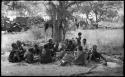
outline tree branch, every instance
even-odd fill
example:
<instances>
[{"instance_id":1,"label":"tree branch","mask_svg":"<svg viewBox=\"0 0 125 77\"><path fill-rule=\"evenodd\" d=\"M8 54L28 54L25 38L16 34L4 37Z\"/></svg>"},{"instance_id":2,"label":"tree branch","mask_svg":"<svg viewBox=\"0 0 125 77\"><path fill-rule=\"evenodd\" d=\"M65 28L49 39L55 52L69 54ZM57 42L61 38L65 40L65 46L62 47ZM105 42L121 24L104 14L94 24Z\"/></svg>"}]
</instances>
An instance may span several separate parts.
<instances>
[{"instance_id":1,"label":"tree branch","mask_svg":"<svg viewBox=\"0 0 125 77\"><path fill-rule=\"evenodd\" d=\"M75 1L70 3L66 6L66 10L67 9L73 5L75 4L79 4L83 2L86 2L84 1Z\"/></svg>"}]
</instances>

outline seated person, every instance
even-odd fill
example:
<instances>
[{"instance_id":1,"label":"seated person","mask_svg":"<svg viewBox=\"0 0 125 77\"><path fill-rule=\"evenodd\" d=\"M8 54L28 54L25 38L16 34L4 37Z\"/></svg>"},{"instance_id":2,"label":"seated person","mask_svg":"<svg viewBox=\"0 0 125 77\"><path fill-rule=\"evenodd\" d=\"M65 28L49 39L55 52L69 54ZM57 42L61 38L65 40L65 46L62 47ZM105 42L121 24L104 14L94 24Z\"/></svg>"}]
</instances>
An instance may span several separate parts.
<instances>
[{"instance_id":1,"label":"seated person","mask_svg":"<svg viewBox=\"0 0 125 77\"><path fill-rule=\"evenodd\" d=\"M72 54L65 53L63 59L62 57L61 64L59 65L64 66L68 64L70 64L71 65L74 59L74 55Z\"/></svg>"},{"instance_id":2,"label":"seated person","mask_svg":"<svg viewBox=\"0 0 125 77\"><path fill-rule=\"evenodd\" d=\"M41 57L40 60L41 63L51 63L52 62L52 58L51 54L47 48L47 46L45 44L42 50L41 56L39 57Z\"/></svg>"},{"instance_id":3,"label":"seated person","mask_svg":"<svg viewBox=\"0 0 125 77\"><path fill-rule=\"evenodd\" d=\"M73 49L77 50L77 43L74 38L72 38L72 42L75 48Z\"/></svg>"},{"instance_id":4,"label":"seated person","mask_svg":"<svg viewBox=\"0 0 125 77\"><path fill-rule=\"evenodd\" d=\"M74 59L74 64L79 65L86 65L86 63L87 57L85 52L83 52L82 46L79 46L78 49L75 60Z\"/></svg>"},{"instance_id":5,"label":"seated person","mask_svg":"<svg viewBox=\"0 0 125 77\"><path fill-rule=\"evenodd\" d=\"M38 45L36 43L34 46L34 55L39 55L40 53L40 49Z\"/></svg>"},{"instance_id":6,"label":"seated person","mask_svg":"<svg viewBox=\"0 0 125 77\"><path fill-rule=\"evenodd\" d=\"M75 47L72 42L72 40L70 40L68 45L66 49L62 52L63 56L62 61L61 59L61 64L59 65L64 66L68 64L72 64L73 61L75 57L74 58L74 53Z\"/></svg>"},{"instance_id":7,"label":"seated person","mask_svg":"<svg viewBox=\"0 0 125 77\"><path fill-rule=\"evenodd\" d=\"M19 52L20 52L19 57L20 55L21 60L24 60L24 54L26 50L24 49L21 42L19 41L16 42Z\"/></svg>"},{"instance_id":8,"label":"seated person","mask_svg":"<svg viewBox=\"0 0 125 77\"><path fill-rule=\"evenodd\" d=\"M34 59L33 53L34 49L33 48L29 48L28 50L24 55L25 61L28 63L33 63L34 62L33 57Z\"/></svg>"},{"instance_id":9,"label":"seated person","mask_svg":"<svg viewBox=\"0 0 125 77\"><path fill-rule=\"evenodd\" d=\"M84 37L82 45L83 51L88 52L88 48L87 41Z\"/></svg>"},{"instance_id":10,"label":"seated person","mask_svg":"<svg viewBox=\"0 0 125 77\"><path fill-rule=\"evenodd\" d=\"M46 59L46 51L44 47L42 47L41 50L42 50L40 54L40 63L45 63Z\"/></svg>"},{"instance_id":11,"label":"seated person","mask_svg":"<svg viewBox=\"0 0 125 77\"><path fill-rule=\"evenodd\" d=\"M12 43L11 47L12 45L12 49L10 53L9 58L8 57L9 62L20 62L21 60L19 55L19 51L17 46L16 43Z\"/></svg>"},{"instance_id":12,"label":"seated person","mask_svg":"<svg viewBox=\"0 0 125 77\"><path fill-rule=\"evenodd\" d=\"M54 44L52 39L49 39L49 43L45 44L45 48L47 51L48 52L49 52L52 57L54 56L56 52L54 50Z\"/></svg>"},{"instance_id":13,"label":"seated person","mask_svg":"<svg viewBox=\"0 0 125 77\"><path fill-rule=\"evenodd\" d=\"M97 52L97 45L93 45L92 51L91 60L96 62L100 62L101 59L105 61L105 65L107 65L107 61L106 60L101 54Z\"/></svg>"},{"instance_id":14,"label":"seated person","mask_svg":"<svg viewBox=\"0 0 125 77\"><path fill-rule=\"evenodd\" d=\"M59 52L59 44L57 43L55 44L54 45L54 50L55 52Z\"/></svg>"},{"instance_id":15,"label":"seated person","mask_svg":"<svg viewBox=\"0 0 125 77\"><path fill-rule=\"evenodd\" d=\"M72 51L72 53L75 49L75 46L72 41L73 40L70 40L68 45L67 46L66 51Z\"/></svg>"},{"instance_id":16,"label":"seated person","mask_svg":"<svg viewBox=\"0 0 125 77\"><path fill-rule=\"evenodd\" d=\"M57 54L58 59L62 59L64 56L66 52L65 49L66 49L66 45L63 41L63 43L60 43L59 46L59 51L60 51L58 55Z\"/></svg>"}]
</instances>

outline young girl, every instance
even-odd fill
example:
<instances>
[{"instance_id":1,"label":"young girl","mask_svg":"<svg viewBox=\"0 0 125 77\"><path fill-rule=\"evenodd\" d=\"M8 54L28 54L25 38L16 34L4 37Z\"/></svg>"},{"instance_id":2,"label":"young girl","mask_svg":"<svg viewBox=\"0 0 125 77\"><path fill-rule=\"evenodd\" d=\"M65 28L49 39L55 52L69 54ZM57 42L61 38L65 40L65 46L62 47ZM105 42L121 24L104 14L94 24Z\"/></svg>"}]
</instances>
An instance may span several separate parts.
<instances>
[{"instance_id":1,"label":"young girl","mask_svg":"<svg viewBox=\"0 0 125 77\"><path fill-rule=\"evenodd\" d=\"M80 31L78 34L78 38L76 38L77 40L77 45L80 46L81 46L81 37L82 33Z\"/></svg>"}]
</instances>

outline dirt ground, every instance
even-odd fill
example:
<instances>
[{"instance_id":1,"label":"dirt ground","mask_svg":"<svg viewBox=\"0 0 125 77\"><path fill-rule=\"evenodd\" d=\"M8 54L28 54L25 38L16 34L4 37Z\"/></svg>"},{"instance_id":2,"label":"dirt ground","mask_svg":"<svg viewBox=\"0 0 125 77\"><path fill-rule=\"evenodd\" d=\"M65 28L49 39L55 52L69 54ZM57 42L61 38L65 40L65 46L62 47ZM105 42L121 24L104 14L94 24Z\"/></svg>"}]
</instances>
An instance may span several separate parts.
<instances>
[{"instance_id":1,"label":"dirt ground","mask_svg":"<svg viewBox=\"0 0 125 77\"><path fill-rule=\"evenodd\" d=\"M20 63L9 63L7 59L9 54L8 49L9 51L11 43L15 41L19 39L28 40L30 39L28 38L32 38L29 40L33 40L32 35L27 36L26 33L22 34L15 34L16 36L10 34L3 36L2 34L2 49L3 55L1 55L1 72L2 76L123 76L123 61L120 61L119 59L112 57L114 58L110 58L110 56L105 56L108 58L113 60L114 61L109 60L107 66L105 66L101 64L96 64L90 65L93 63L91 63L86 66L76 66L76 65L61 67L63 66L59 66L59 62L48 64L28 64L24 62ZM107 43L112 40L114 41L113 45L122 45L121 43L123 42L122 35L123 34L119 34L119 36L116 35L117 34L120 32L114 31L113 34L115 34L113 37L109 37L110 35L104 37L106 38L102 38L102 44L105 39ZM92 32L90 30L88 34L88 32L84 33L83 31L83 35L89 35L85 37L89 39L89 42L94 41L97 37L92 38L91 33L92 33L97 36L98 36L99 39L100 37L101 39L102 35L99 36L99 34L100 33L96 31L97 34L95 34ZM96 67L89 72L88 72L94 65ZM116 41L115 38L118 37L119 41ZM104 35L107 32L103 32ZM121 51L119 52L124 52L125 51ZM109 33L112 35L110 31ZM23 37L21 36L23 35ZM108 39L110 38L110 40ZM15 38L16 40L14 40ZM120 51L116 51L118 52Z\"/></svg>"},{"instance_id":2,"label":"dirt ground","mask_svg":"<svg viewBox=\"0 0 125 77\"><path fill-rule=\"evenodd\" d=\"M7 51L6 55L2 55L1 66L1 72L2 76L123 76L123 63L117 64L119 63L111 62L107 62L107 64L109 65L105 66L101 64L98 64L90 63L86 66L78 66L74 65L62 67L63 66L59 66L59 62L52 63L48 64L41 64L37 63L33 64L28 64L24 62L18 63L12 63L8 62L7 57L9 53ZM89 72L88 72L91 68L92 70Z\"/></svg>"},{"instance_id":3,"label":"dirt ground","mask_svg":"<svg viewBox=\"0 0 125 77\"><path fill-rule=\"evenodd\" d=\"M91 65L85 66L77 66L75 65L62 67L61 65L60 67L58 61L57 63L45 64L28 64L23 62L21 63L10 63L6 61L1 61L2 65L1 63L1 72L2 76L123 76L123 64L119 64L112 62L108 62L108 64L109 65L105 66L101 64L94 65L90 66ZM96 67L93 69L88 73L87 72L94 66Z\"/></svg>"}]
</instances>

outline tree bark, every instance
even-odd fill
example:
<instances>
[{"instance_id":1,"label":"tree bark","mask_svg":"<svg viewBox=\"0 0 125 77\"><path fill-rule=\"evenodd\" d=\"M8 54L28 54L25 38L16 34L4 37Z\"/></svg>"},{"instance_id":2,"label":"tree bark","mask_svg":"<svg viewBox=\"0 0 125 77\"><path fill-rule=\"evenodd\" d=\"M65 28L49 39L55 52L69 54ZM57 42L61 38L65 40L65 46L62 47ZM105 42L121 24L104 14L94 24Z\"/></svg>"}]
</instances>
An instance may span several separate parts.
<instances>
[{"instance_id":1,"label":"tree bark","mask_svg":"<svg viewBox=\"0 0 125 77\"><path fill-rule=\"evenodd\" d=\"M51 37L53 38L53 33L54 35L53 30L53 23L52 25L52 33Z\"/></svg>"},{"instance_id":2,"label":"tree bark","mask_svg":"<svg viewBox=\"0 0 125 77\"><path fill-rule=\"evenodd\" d=\"M96 18L96 25L95 26L97 30L98 27L98 21L97 14L95 12Z\"/></svg>"},{"instance_id":3,"label":"tree bark","mask_svg":"<svg viewBox=\"0 0 125 77\"><path fill-rule=\"evenodd\" d=\"M56 21L55 20L55 24L53 28L53 34L54 32L53 36L54 35L53 39L55 40L53 41L58 43L62 41L62 35L63 37L62 33L63 31L61 27L60 28L61 23L60 25L60 20Z\"/></svg>"},{"instance_id":4,"label":"tree bark","mask_svg":"<svg viewBox=\"0 0 125 77\"><path fill-rule=\"evenodd\" d=\"M89 23L87 19L89 19L89 18L88 14L85 15L87 16L86 21L87 25L85 25L85 28L88 28Z\"/></svg>"}]
</instances>

